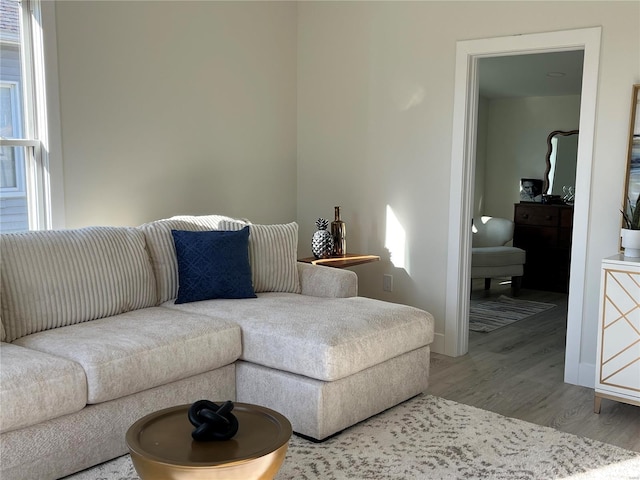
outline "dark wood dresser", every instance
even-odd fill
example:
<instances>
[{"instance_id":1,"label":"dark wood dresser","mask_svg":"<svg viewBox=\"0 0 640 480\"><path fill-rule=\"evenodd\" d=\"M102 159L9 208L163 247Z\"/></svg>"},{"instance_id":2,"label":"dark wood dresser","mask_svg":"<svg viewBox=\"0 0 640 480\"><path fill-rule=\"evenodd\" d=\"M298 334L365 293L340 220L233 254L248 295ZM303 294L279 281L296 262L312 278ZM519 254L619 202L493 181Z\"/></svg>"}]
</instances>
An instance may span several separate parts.
<instances>
[{"instance_id":1,"label":"dark wood dresser","mask_svg":"<svg viewBox=\"0 0 640 480\"><path fill-rule=\"evenodd\" d=\"M568 292L571 251L571 244L573 217L573 206L565 205L554 205L531 203L515 203L514 218L515 226L513 243L515 247L521 248L526 251L526 260L522 285L525 288L549 291Z\"/></svg>"}]
</instances>

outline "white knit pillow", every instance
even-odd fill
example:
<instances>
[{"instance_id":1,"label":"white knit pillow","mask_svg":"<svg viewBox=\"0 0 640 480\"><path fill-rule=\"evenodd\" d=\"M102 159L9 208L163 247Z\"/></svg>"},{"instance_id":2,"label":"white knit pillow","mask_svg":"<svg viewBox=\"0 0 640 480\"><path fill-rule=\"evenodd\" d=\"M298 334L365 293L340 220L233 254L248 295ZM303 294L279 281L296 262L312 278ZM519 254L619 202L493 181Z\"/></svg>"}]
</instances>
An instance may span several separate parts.
<instances>
[{"instance_id":1,"label":"white knit pillow","mask_svg":"<svg viewBox=\"0 0 640 480\"><path fill-rule=\"evenodd\" d=\"M249 244L249 255L252 272L252 280L255 293L266 292L300 293L301 289L298 276L297 261L298 225L293 222L288 224L264 225L249 224L250 229ZM222 220L217 227L222 230L241 230L247 223Z\"/></svg>"}]
</instances>

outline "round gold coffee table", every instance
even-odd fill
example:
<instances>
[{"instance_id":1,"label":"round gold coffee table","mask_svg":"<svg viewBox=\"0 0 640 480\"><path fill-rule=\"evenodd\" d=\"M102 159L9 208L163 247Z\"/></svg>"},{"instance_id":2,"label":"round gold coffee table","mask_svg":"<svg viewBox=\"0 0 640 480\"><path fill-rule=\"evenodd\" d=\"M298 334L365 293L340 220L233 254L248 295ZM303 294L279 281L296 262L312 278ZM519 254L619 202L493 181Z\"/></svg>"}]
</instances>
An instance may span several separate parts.
<instances>
[{"instance_id":1,"label":"round gold coffee table","mask_svg":"<svg viewBox=\"0 0 640 480\"><path fill-rule=\"evenodd\" d=\"M233 415L238 419L239 427L237 434L227 441L196 442L190 436L194 428L188 419L187 413L191 405L182 405L161 410L141 418L127 430L126 439L134 467L142 480L187 480L214 479L237 480L272 480L284 460L292 432L291 424L283 415L270 409L252 404L234 403Z\"/></svg>"}]
</instances>

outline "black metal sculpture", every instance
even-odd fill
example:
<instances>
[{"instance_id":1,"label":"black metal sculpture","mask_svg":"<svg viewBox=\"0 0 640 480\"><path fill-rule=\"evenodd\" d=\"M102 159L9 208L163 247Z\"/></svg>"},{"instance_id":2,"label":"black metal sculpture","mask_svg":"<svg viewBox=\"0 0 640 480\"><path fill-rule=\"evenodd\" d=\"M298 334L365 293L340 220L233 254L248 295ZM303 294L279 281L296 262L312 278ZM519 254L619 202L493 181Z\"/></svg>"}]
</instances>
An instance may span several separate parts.
<instances>
[{"instance_id":1,"label":"black metal sculpture","mask_svg":"<svg viewBox=\"0 0 640 480\"><path fill-rule=\"evenodd\" d=\"M190 422L196 427L192 433L192 438L197 441L202 441L227 440L233 437L237 433L239 425L237 419L231 412L235 406L232 401L226 401L222 406L207 400L198 400L188 409L188 417Z\"/></svg>"}]
</instances>

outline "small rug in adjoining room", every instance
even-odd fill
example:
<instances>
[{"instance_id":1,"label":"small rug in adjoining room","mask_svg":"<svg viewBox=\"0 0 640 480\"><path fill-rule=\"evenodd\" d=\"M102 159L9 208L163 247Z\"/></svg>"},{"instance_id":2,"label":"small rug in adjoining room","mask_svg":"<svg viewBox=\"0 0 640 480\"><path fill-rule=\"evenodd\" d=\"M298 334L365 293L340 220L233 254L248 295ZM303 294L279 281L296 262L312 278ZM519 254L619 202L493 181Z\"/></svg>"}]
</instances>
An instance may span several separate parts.
<instances>
[{"instance_id":1,"label":"small rug in adjoining room","mask_svg":"<svg viewBox=\"0 0 640 480\"><path fill-rule=\"evenodd\" d=\"M358 424L321 443L314 443L293 435L284 463L274 480L414 480L418 479L461 480L489 479L494 480L637 480L640 469L640 454L605 443L577 436L426 394L422 394ZM70 477L65 480L138 480L130 456L126 455Z\"/></svg>"},{"instance_id":2,"label":"small rug in adjoining room","mask_svg":"<svg viewBox=\"0 0 640 480\"><path fill-rule=\"evenodd\" d=\"M496 300L488 300L476 304L472 303L470 308L469 321L469 330L478 332L487 333L555 307L553 304L521 300L512 298L502 295Z\"/></svg>"}]
</instances>

